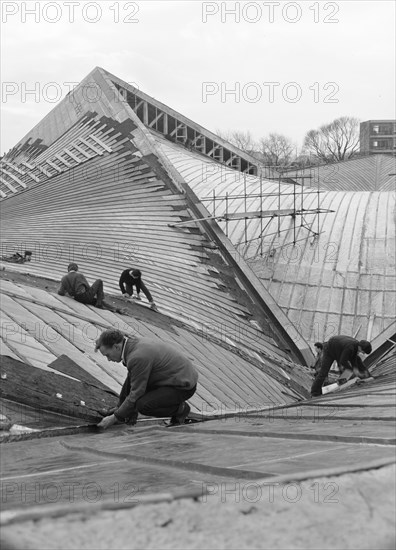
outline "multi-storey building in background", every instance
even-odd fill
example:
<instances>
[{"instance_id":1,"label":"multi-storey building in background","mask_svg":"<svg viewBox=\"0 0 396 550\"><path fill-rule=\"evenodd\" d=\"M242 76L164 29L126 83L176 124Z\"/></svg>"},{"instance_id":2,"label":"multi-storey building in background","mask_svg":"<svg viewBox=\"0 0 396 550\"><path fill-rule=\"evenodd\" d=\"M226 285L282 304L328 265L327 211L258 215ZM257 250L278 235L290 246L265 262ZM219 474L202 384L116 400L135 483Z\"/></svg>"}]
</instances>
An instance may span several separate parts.
<instances>
[{"instance_id":1,"label":"multi-storey building in background","mask_svg":"<svg viewBox=\"0 0 396 550\"><path fill-rule=\"evenodd\" d=\"M360 152L364 154L375 154L379 153L384 154L396 154L396 120L371 120L360 123Z\"/></svg>"}]
</instances>

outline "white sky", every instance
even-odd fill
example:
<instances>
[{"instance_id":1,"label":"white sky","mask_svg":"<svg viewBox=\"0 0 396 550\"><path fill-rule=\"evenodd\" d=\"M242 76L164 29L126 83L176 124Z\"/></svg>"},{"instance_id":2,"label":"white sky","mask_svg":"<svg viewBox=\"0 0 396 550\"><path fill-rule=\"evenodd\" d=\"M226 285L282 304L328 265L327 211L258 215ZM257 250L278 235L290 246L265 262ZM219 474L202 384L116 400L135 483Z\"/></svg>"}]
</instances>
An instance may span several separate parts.
<instances>
[{"instance_id":1,"label":"white sky","mask_svg":"<svg viewBox=\"0 0 396 550\"><path fill-rule=\"evenodd\" d=\"M128 2L124 1L2 1L1 5L1 66L2 96L1 153L6 152L43 118L69 90L71 82L78 83L96 66L102 67L212 131L250 131L256 140L275 131L288 136L300 147L306 132L340 116L354 116L362 120L395 118L395 2L350 0L344 1L255 2L147 1ZM232 89L237 93L225 94Z\"/></svg>"}]
</instances>

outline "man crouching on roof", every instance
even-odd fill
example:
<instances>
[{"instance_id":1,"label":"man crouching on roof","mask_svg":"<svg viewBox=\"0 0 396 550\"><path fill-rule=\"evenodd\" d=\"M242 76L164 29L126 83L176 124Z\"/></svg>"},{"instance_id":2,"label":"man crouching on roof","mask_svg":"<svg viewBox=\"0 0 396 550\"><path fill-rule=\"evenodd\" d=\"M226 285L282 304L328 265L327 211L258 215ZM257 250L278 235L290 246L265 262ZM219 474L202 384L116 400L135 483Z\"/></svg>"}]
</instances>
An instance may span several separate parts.
<instances>
[{"instance_id":1,"label":"man crouching on roof","mask_svg":"<svg viewBox=\"0 0 396 550\"><path fill-rule=\"evenodd\" d=\"M100 278L94 282L91 287L84 275L78 271L78 266L75 262L68 264L68 273L62 278L60 287L58 291L58 295L65 296L67 293L77 301L83 304L93 305L99 308L103 309L104 294L103 289L103 282Z\"/></svg>"},{"instance_id":2,"label":"man crouching on roof","mask_svg":"<svg viewBox=\"0 0 396 550\"><path fill-rule=\"evenodd\" d=\"M118 406L113 413L103 419L97 426L105 429L119 421L135 424L139 413L148 416L160 418L170 416L170 426L184 424L190 411L190 407L185 401L195 394L198 375L190 360L173 346L158 339L142 338L131 336L126 337L118 330L109 329L104 331L96 341L95 351L99 350L109 361L121 362L126 366L128 373L120 393Z\"/></svg>"}]
</instances>

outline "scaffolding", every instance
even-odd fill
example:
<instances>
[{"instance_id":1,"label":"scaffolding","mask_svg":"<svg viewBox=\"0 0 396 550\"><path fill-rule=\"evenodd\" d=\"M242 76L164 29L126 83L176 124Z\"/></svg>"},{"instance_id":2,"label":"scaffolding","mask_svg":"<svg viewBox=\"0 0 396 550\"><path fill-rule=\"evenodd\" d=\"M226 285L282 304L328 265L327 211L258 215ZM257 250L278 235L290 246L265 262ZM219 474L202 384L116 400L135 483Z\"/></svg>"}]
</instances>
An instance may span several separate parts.
<instances>
[{"instance_id":1,"label":"scaffolding","mask_svg":"<svg viewBox=\"0 0 396 550\"><path fill-rule=\"evenodd\" d=\"M336 211L320 207L320 194L324 192L318 188L307 191L304 184L306 179L312 180L312 175L296 175L284 177L278 169L278 177L264 177L260 172L259 179L259 193L247 193L247 187L246 174L243 175L243 192L239 194L226 194L217 195L214 188L211 197L201 198L201 202L205 204L207 209L212 214L208 217L172 224L173 227L191 226L192 221L197 222L207 220L215 220L219 222L225 222L225 235L229 238L229 223L244 220L244 228L242 238L240 238L237 247L244 246L256 240L259 240L259 252L255 255L264 256L264 239L291 230L293 236L291 240L282 244L280 248L290 244L296 245L296 243L312 237L314 242L321 233L320 226L320 214L334 213ZM249 229L248 220L256 218L260 220L258 235L249 236ZM268 181L278 181L278 191L269 193L263 192L263 180ZM264 210L264 201L271 197L278 197L278 205L276 209ZM316 208L304 208L304 201L308 195L317 195ZM230 202L236 200L242 201L243 211L233 211L230 207ZM273 219L277 219L277 229L274 233L264 234ZM281 230L281 219L289 216L292 221L292 226ZM282 197L292 197L290 208L281 208ZM259 205L259 210L248 210L248 203L254 199ZM306 228L308 235L297 240L297 233L300 228ZM293 191L282 192L282 186L291 185ZM221 213L219 213L219 203L225 203ZM273 247L269 255L273 255L278 247ZM310 216L317 216L311 222L306 218ZM299 184L297 180L302 180Z\"/></svg>"}]
</instances>

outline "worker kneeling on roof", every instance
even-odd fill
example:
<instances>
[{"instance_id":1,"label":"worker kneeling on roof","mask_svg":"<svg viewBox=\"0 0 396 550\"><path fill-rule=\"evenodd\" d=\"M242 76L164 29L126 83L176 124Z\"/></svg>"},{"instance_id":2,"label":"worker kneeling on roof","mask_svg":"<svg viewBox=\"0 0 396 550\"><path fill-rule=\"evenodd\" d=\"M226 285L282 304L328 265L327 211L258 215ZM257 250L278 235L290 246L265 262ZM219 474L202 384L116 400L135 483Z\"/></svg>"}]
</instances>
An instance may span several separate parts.
<instances>
[{"instance_id":1,"label":"worker kneeling on roof","mask_svg":"<svg viewBox=\"0 0 396 550\"><path fill-rule=\"evenodd\" d=\"M185 401L193 396L196 390L198 374L191 361L172 344L163 342L159 339L143 338L132 336L127 337L118 330L109 329L103 332L96 341L95 351L99 350L109 361L121 362L126 366L128 373L120 393L118 406L113 413L106 417L97 425L102 428L106 428L119 421L123 422L136 423L138 413L148 416L160 418L170 416L170 426L184 424L190 412L190 407Z\"/></svg>"},{"instance_id":2,"label":"worker kneeling on roof","mask_svg":"<svg viewBox=\"0 0 396 550\"><path fill-rule=\"evenodd\" d=\"M323 344L323 349L320 359L320 368L311 387L311 397L322 395L322 386L324 381L327 376L333 362L336 361L341 371L349 368L354 374L360 378L366 378L370 376L361 359L360 354L369 355L373 349L369 341L363 340L359 341L349 336L340 335L331 337L328 341Z\"/></svg>"},{"instance_id":3,"label":"worker kneeling on roof","mask_svg":"<svg viewBox=\"0 0 396 550\"><path fill-rule=\"evenodd\" d=\"M78 271L78 266L75 262L68 264L68 274L62 277L60 288L57 290L59 295L64 296L67 294L73 297L78 302L89 305L93 305L99 308L103 308L104 295L103 288L103 282L100 278L94 282L91 287L84 275Z\"/></svg>"},{"instance_id":4,"label":"worker kneeling on roof","mask_svg":"<svg viewBox=\"0 0 396 550\"><path fill-rule=\"evenodd\" d=\"M119 286L122 293L124 297L129 298L135 298L134 293L134 287L136 287L136 299L141 301L140 293L142 290L150 304L151 309L156 310L156 305L154 301L150 292L144 283L142 279L142 274L140 270L136 269L128 268L122 272L119 281Z\"/></svg>"}]
</instances>

